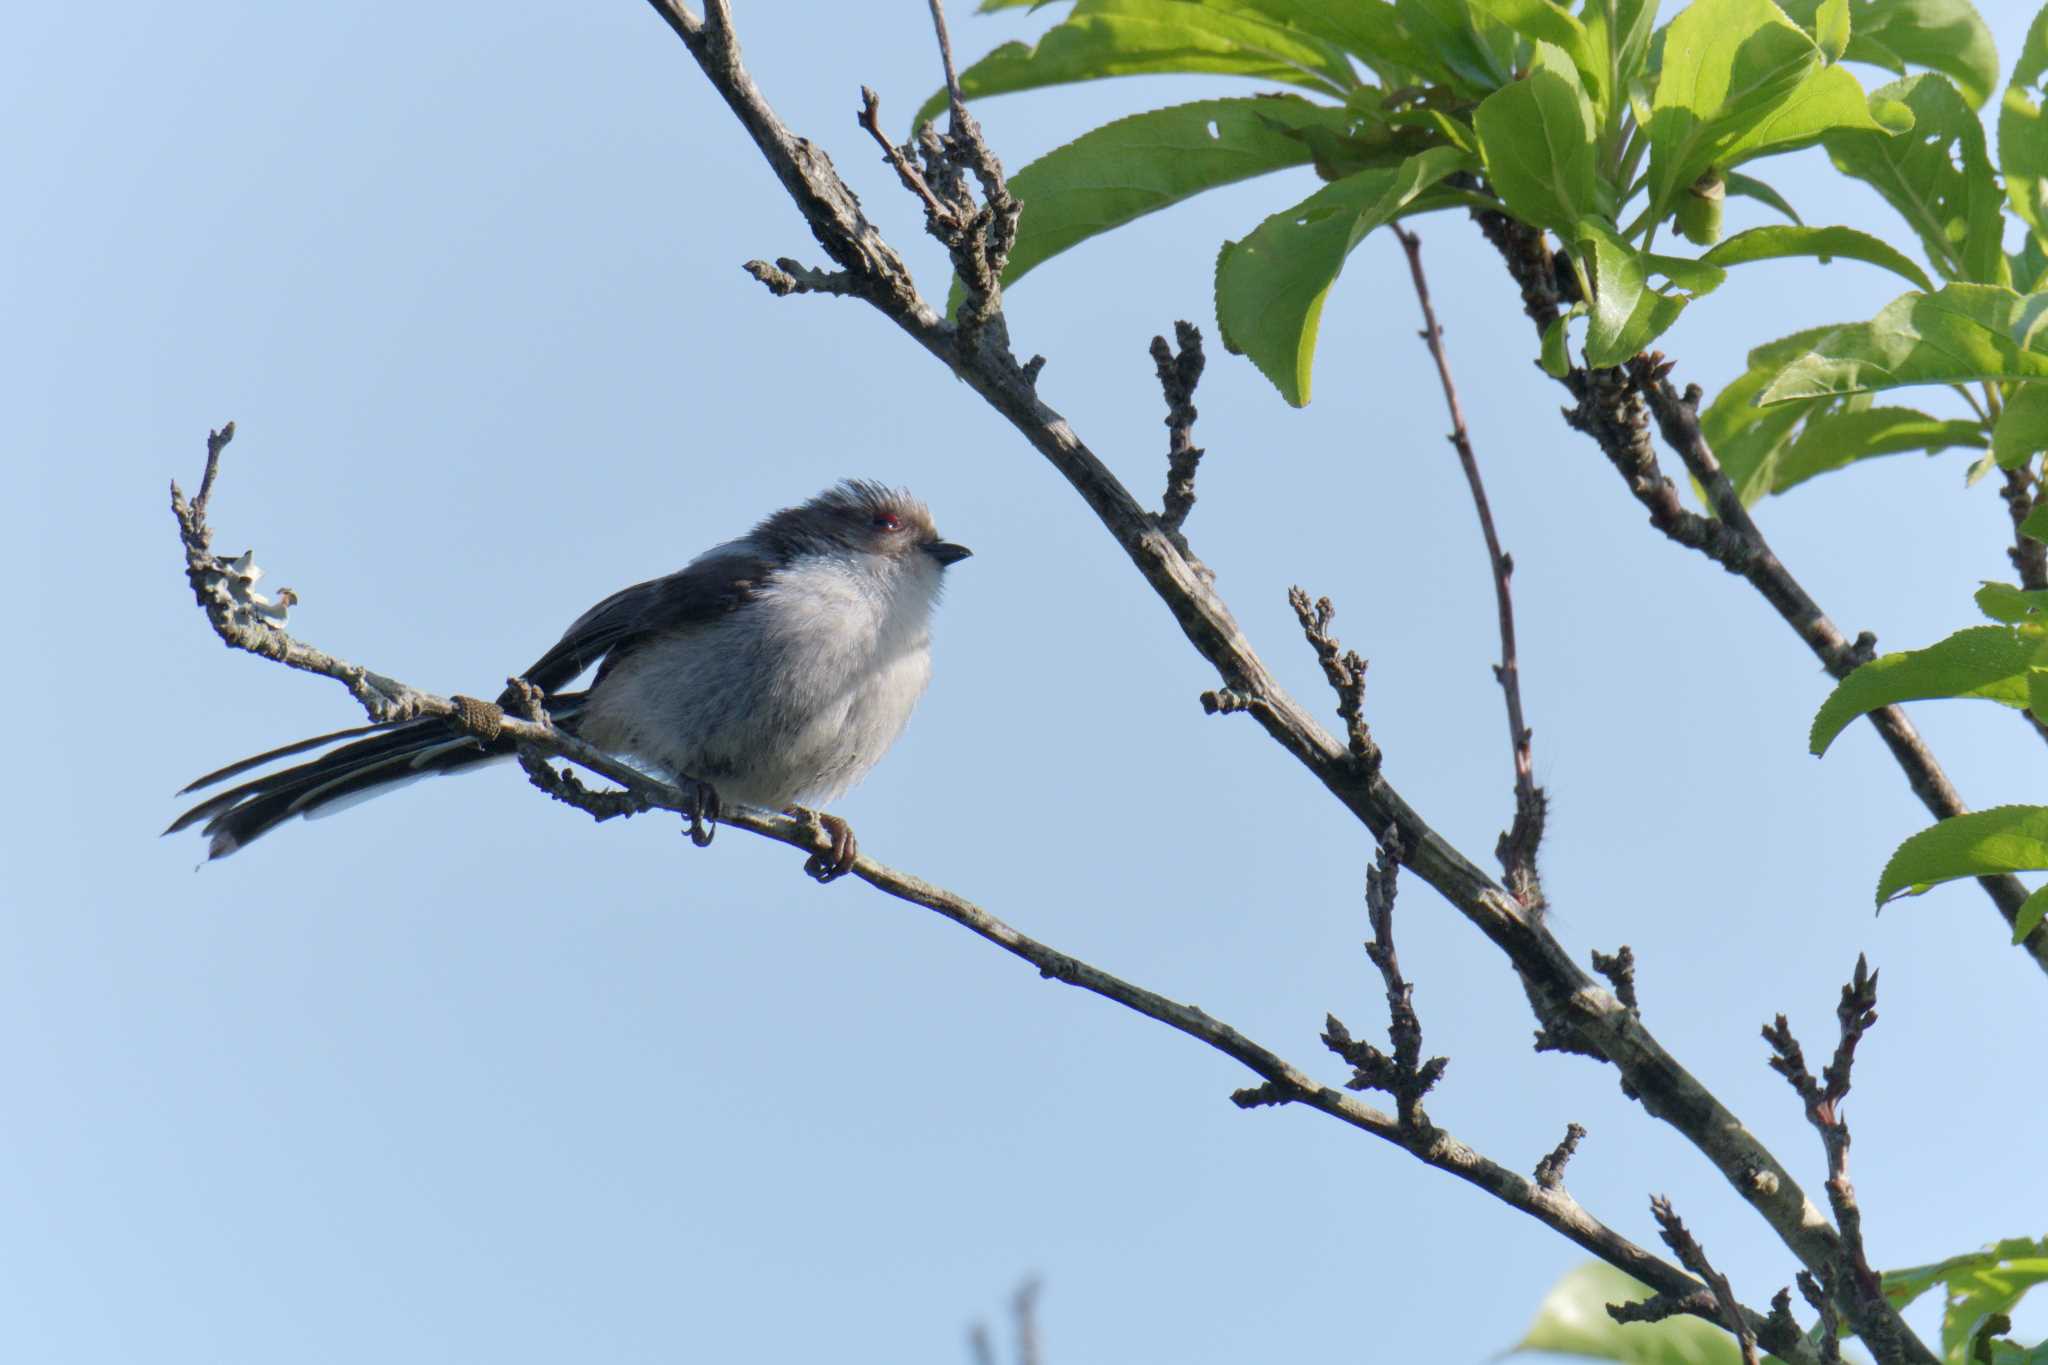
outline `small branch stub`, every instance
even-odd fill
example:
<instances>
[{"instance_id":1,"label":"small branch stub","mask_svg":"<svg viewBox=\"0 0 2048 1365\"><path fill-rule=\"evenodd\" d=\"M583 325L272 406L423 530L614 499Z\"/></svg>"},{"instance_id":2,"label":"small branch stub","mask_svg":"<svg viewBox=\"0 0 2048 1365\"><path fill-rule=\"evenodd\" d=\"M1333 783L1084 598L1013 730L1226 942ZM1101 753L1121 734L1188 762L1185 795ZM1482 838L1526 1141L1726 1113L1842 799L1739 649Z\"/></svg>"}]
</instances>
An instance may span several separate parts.
<instances>
[{"instance_id":1,"label":"small branch stub","mask_svg":"<svg viewBox=\"0 0 2048 1365\"><path fill-rule=\"evenodd\" d=\"M1169 431L1169 472L1159 524L1187 551L1181 529L1196 500L1194 486L1197 467L1205 452L1192 443L1192 429L1198 413L1191 399L1205 366L1200 331L1187 321L1175 322L1176 351L1161 335L1152 339L1150 351L1168 408L1165 423Z\"/></svg>"},{"instance_id":2,"label":"small branch stub","mask_svg":"<svg viewBox=\"0 0 2048 1365\"><path fill-rule=\"evenodd\" d=\"M1366 902L1373 937L1365 944L1366 953L1383 978L1388 1003L1391 1056L1366 1042L1354 1039L1335 1015L1327 1016L1323 1042L1355 1069L1348 1090L1381 1089L1394 1097L1402 1130L1424 1140L1433 1131L1421 1106L1422 1098L1435 1086L1449 1062L1441 1056L1421 1062L1422 1029L1413 1004L1413 986L1404 979L1393 940L1392 919L1400 857L1399 830L1390 828L1367 874Z\"/></svg>"},{"instance_id":3,"label":"small branch stub","mask_svg":"<svg viewBox=\"0 0 2048 1365\"><path fill-rule=\"evenodd\" d=\"M1557 1190L1562 1188L1565 1169L1586 1134L1586 1130L1579 1122L1568 1123L1565 1138L1539 1162L1534 1172L1534 1177L1539 1186L1546 1190Z\"/></svg>"},{"instance_id":4,"label":"small branch stub","mask_svg":"<svg viewBox=\"0 0 2048 1365\"><path fill-rule=\"evenodd\" d=\"M1363 717L1366 661L1355 652L1345 651L1328 628L1336 613L1328 596L1311 603L1305 590L1297 586L1289 589L1288 600L1306 637L1323 669L1325 677L1338 699L1337 714L1345 723L1350 754L1370 774L1378 772L1381 753Z\"/></svg>"}]
</instances>

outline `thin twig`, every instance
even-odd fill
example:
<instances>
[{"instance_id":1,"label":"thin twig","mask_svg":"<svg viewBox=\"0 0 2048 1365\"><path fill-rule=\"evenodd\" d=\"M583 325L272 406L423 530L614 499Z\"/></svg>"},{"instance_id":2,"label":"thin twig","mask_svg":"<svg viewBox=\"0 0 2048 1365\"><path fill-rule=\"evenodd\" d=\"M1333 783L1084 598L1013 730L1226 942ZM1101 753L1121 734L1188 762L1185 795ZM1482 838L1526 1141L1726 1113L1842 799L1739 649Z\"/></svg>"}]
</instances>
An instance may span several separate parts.
<instances>
[{"instance_id":1,"label":"thin twig","mask_svg":"<svg viewBox=\"0 0 2048 1365\"><path fill-rule=\"evenodd\" d=\"M1813 1274L1803 1269L1797 1273L1795 1278L1802 1295L1817 1312L1819 1319L1818 1345L1823 1365L1838 1365L1841 1360L1839 1315L1834 1302L1835 1297L1829 1286Z\"/></svg>"},{"instance_id":2,"label":"thin twig","mask_svg":"<svg viewBox=\"0 0 2048 1365\"><path fill-rule=\"evenodd\" d=\"M1514 775L1515 812L1510 829L1502 834L1497 849L1507 885L1525 907L1540 908L1544 901L1535 862L1545 825L1546 797L1533 778L1532 732L1524 721L1511 585L1514 562L1501 546L1422 264L1420 235L1395 224L1392 229L1403 248L1425 324L1421 335L1433 359L1452 424L1450 436L1471 494L1488 554L1497 607L1501 660L1495 667L1495 677L1503 691Z\"/></svg>"},{"instance_id":3,"label":"thin twig","mask_svg":"<svg viewBox=\"0 0 2048 1365\"><path fill-rule=\"evenodd\" d=\"M1857 1304L1883 1300L1881 1280L1869 1262L1864 1245L1860 1207L1847 1169L1852 1138L1841 1108L1851 1089L1851 1077L1857 1045L1876 1020L1878 973L1869 969L1865 958L1860 954L1852 978L1842 989L1837 1009L1838 1043L1818 1082L1807 1068L1802 1049L1782 1013L1763 1029L1763 1037L1773 1048L1769 1066L1783 1076L1801 1098L1809 1121L1821 1137L1829 1170L1825 1185L1841 1236L1842 1252L1837 1288L1847 1288ZM1864 1333L1865 1340L1884 1365L1906 1358L1903 1344Z\"/></svg>"},{"instance_id":4,"label":"thin twig","mask_svg":"<svg viewBox=\"0 0 2048 1365\"><path fill-rule=\"evenodd\" d=\"M1651 1199L1652 1213L1660 1228L1661 1235L1685 1267L1705 1281L1711 1289L1723 1323L1737 1338L1745 1365L1759 1365L1756 1335L1749 1324L1726 1276L1715 1269L1708 1260L1703 1249L1678 1217L1667 1198L1657 1195Z\"/></svg>"},{"instance_id":5,"label":"thin twig","mask_svg":"<svg viewBox=\"0 0 2048 1365\"><path fill-rule=\"evenodd\" d=\"M956 108L964 108L965 100L958 77L942 0L929 0L929 6L951 103Z\"/></svg>"}]
</instances>

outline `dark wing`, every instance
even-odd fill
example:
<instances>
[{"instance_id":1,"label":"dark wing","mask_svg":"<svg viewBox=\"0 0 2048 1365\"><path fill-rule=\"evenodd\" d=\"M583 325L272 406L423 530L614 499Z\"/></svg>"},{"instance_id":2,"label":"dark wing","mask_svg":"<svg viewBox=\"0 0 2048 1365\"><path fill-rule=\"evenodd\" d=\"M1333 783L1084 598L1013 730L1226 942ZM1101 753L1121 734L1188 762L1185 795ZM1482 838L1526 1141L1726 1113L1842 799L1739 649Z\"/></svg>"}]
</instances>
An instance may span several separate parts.
<instances>
[{"instance_id":1,"label":"dark wing","mask_svg":"<svg viewBox=\"0 0 2048 1365\"><path fill-rule=\"evenodd\" d=\"M708 624L753 600L776 566L774 560L746 548L712 553L676 573L629 587L603 600L572 623L558 642L527 670L523 677L546 693L555 693L600 660L615 658L651 638L685 628Z\"/></svg>"}]
</instances>

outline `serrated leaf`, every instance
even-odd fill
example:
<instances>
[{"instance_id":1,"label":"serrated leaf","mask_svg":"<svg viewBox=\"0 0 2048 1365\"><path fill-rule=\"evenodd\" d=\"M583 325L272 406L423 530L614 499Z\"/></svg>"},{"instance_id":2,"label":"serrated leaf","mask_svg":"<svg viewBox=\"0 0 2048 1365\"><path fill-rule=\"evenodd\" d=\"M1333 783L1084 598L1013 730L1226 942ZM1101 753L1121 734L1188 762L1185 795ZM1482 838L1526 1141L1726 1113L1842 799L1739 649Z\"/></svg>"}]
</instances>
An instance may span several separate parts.
<instances>
[{"instance_id":1,"label":"serrated leaf","mask_svg":"<svg viewBox=\"0 0 2048 1365\"><path fill-rule=\"evenodd\" d=\"M2012 624L2030 621L2048 621L2048 591L2028 591L2009 584L1986 581L1974 595L1974 600L1982 612L1991 620Z\"/></svg>"},{"instance_id":2,"label":"serrated leaf","mask_svg":"<svg viewBox=\"0 0 2048 1365\"><path fill-rule=\"evenodd\" d=\"M1401 70L1428 76L1438 75L1433 57L1405 27L1390 0L1239 0L1239 8L1254 9L1272 20L1332 44L1354 54L1379 71Z\"/></svg>"},{"instance_id":3,"label":"serrated leaf","mask_svg":"<svg viewBox=\"0 0 2048 1365\"><path fill-rule=\"evenodd\" d=\"M1251 11L1272 22L1332 44L1359 57L1377 70L1438 76L1433 57L1417 43L1401 23L1390 0L1207 0L1213 7ZM1035 10L1063 0L984 0L980 12L1025 7Z\"/></svg>"},{"instance_id":4,"label":"serrated leaf","mask_svg":"<svg viewBox=\"0 0 2048 1365\"><path fill-rule=\"evenodd\" d=\"M1857 37L1913 66L1923 67L1950 77L1972 106L1982 106L1996 87L1999 70L1994 38L1982 15L1968 0L1882 0L1856 10ZM1853 38L1846 56L1851 61L1876 61L1859 50L1859 42Z\"/></svg>"},{"instance_id":5,"label":"serrated leaf","mask_svg":"<svg viewBox=\"0 0 2048 1365\"><path fill-rule=\"evenodd\" d=\"M1025 208L1004 277L1011 284L1042 262L1082 241L1216 187L1310 161L1311 147L1290 131L1311 128L1348 129L1352 118L1346 111L1291 97L1206 100L1142 113L1098 127L1022 168L1009 179L1011 192Z\"/></svg>"},{"instance_id":6,"label":"serrated leaf","mask_svg":"<svg viewBox=\"0 0 2048 1365\"><path fill-rule=\"evenodd\" d=\"M2048 914L2048 884L2033 892L2024 900L2016 912L2011 942L2016 945L2024 941Z\"/></svg>"},{"instance_id":7,"label":"serrated leaf","mask_svg":"<svg viewBox=\"0 0 2048 1365\"><path fill-rule=\"evenodd\" d=\"M1950 817L1908 838L1895 850L1880 876L1875 899L1880 907L1903 894L1916 894L1933 886L1961 878L2048 869L2048 806L2009 805ZM1954 1312L1956 1280L1952 1276L1950 1305ZM2048 1278L2048 1257L2042 1258L2042 1278Z\"/></svg>"},{"instance_id":8,"label":"serrated leaf","mask_svg":"<svg viewBox=\"0 0 2048 1365\"><path fill-rule=\"evenodd\" d=\"M1834 257L1848 257L1883 267L1907 279L1921 289L1932 292L1934 284L1914 261L1878 238L1846 227L1771 226L1751 229L1724 240L1700 258L1714 265L1726 266L1752 261L1797 256L1812 256L1825 261Z\"/></svg>"},{"instance_id":9,"label":"serrated leaf","mask_svg":"<svg viewBox=\"0 0 2048 1365\"><path fill-rule=\"evenodd\" d=\"M2035 292L2040 288L2044 275L2048 275L2048 253L2044 253L2041 239L2036 233L2024 233L2019 251L2008 253L2008 263L2011 270L2013 287L2021 293Z\"/></svg>"},{"instance_id":10,"label":"serrated leaf","mask_svg":"<svg viewBox=\"0 0 2048 1365\"><path fill-rule=\"evenodd\" d=\"M2012 208L2031 230L2034 242L2048 241L2048 114L2043 101L2044 76L2048 76L2048 6L2037 14L2027 33L2000 111L1998 141L1999 162Z\"/></svg>"},{"instance_id":11,"label":"serrated leaf","mask_svg":"<svg viewBox=\"0 0 2048 1365\"><path fill-rule=\"evenodd\" d=\"M1606 1311L1607 1303L1632 1302L1652 1296L1649 1287L1603 1262L1587 1262L1566 1273L1546 1294L1523 1337L1504 1354L1535 1352L1582 1357L1631 1365L1736 1365L1742 1357L1732 1337L1718 1327L1699 1318L1675 1317L1653 1324L1618 1324Z\"/></svg>"},{"instance_id":12,"label":"serrated leaf","mask_svg":"<svg viewBox=\"0 0 2048 1365\"><path fill-rule=\"evenodd\" d=\"M1547 43L1562 51L1574 65L1583 88L1597 109L1607 108L1608 57L1604 27L1597 34L1556 0L1471 0L1475 7L1491 15L1496 21L1536 42Z\"/></svg>"},{"instance_id":13,"label":"serrated leaf","mask_svg":"<svg viewBox=\"0 0 2048 1365\"><path fill-rule=\"evenodd\" d=\"M1924 74L1873 91L1872 101L1896 101L1911 111L1915 123L1910 133L1895 135L1865 131L1837 131L1823 139L1836 169L1871 185L1919 235L1929 261L1945 278L2003 285L2010 277L2002 246L2002 196L1986 150L1983 130L1976 114L1945 78Z\"/></svg>"},{"instance_id":14,"label":"serrated leaf","mask_svg":"<svg viewBox=\"0 0 2048 1365\"><path fill-rule=\"evenodd\" d=\"M2048 503L2042 503L2026 516L2017 529L2017 533L2039 541L2048 542Z\"/></svg>"},{"instance_id":15,"label":"serrated leaf","mask_svg":"<svg viewBox=\"0 0 2048 1365\"><path fill-rule=\"evenodd\" d=\"M1649 214L1657 221L1671 214L1678 194L1712 166L1724 170L1754 157L1807 145L1833 130L1860 129L1882 134L1859 84L1845 71L1829 65L1811 38L1770 0L1697 0L1668 25L1650 124Z\"/></svg>"},{"instance_id":16,"label":"serrated leaf","mask_svg":"<svg viewBox=\"0 0 2048 1365\"><path fill-rule=\"evenodd\" d=\"M2037 628L2002 625L1969 627L1923 649L1883 655L1844 677L1820 707L1810 732L1810 752L1820 756L1851 721L1867 712L1899 702L1939 698L1981 698L2023 709L2027 702L2027 672L2043 655L2043 632Z\"/></svg>"},{"instance_id":17,"label":"serrated leaf","mask_svg":"<svg viewBox=\"0 0 2048 1365\"><path fill-rule=\"evenodd\" d=\"M1794 428L1809 414L1832 405L1833 399L1812 400L1759 408L1755 400L1786 366L1833 329L1825 326L1807 329L1753 348L1747 358L1745 371L1720 391L1701 415L1703 433L1746 506L1770 491L1775 474L1777 455Z\"/></svg>"},{"instance_id":18,"label":"serrated leaf","mask_svg":"<svg viewBox=\"0 0 2048 1365\"><path fill-rule=\"evenodd\" d=\"M1582 217L1601 211L1597 162L1595 113L1569 60L1557 49L1541 43L1527 78L1499 89L1480 104L1473 118L1490 182L1513 213L1523 221L1564 234Z\"/></svg>"},{"instance_id":19,"label":"serrated leaf","mask_svg":"<svg viewBox=\"0 0 2048 1365\"><path fill-rule=\"evenodd\" d=\"M1108 77L1160 73L1223 73L1274 81L1340 95L1358 83L1344 53L1334 45L1271 20L1248 7L1193 4L1182 0L1078 0L1069 16L1031 45L1015 42L1003 44L959 74L963 93L970 99ZM945 108L948 96L941 90L925 102L911 121L913 129Z\"/></svg>"},{"instance_id":20,"label":"serrated leaf","mask_svg":"<svg viewBox=\"0 0 2048 1365\"><path fill-rule=\"evenodd\" d=\"M1692 260L1638 252L1605 224L1591 218L1580 220L1572 239L1592 260L1595 288L1590 305L1585 354L1589 367L1617 366L1647 347L1674 323L1689 301L1719 285L1726 273L1716 267ZM1652 276L1665 273L1677 292L1666 292L1650 285Z\"/></svg>"},{"instance_id":21,"label":"serrated leaf","mask_svg":"<svg viewBox=\"0 0 2048 1365\"><path fill-rule=\"evenodd\" d=\"M1986 1275L1997 1276L2000 1266L2010 1261L2048 1255L2048 1238L2040 1241L2024 1238L2010 1238L1979 1250L1947 1258L1937 1263L1883 1272L1881 1279L1884 1294L1895 1308L1904 1308L1936 1285L1954 1284L1965 1286Z\"/></svg>"},{"instance_id":22,"label":"serrated leaf","mask_svg":"<svg viewBox=\"0 0 2048 1365\"><path fill-rule=\"evenodd\" d=\"M2026 465L2033 455L2048 448L2048 382L2015 385L2008 394L1993 431L1991 449L2000 468L2015 469Z\"/></svg>"},{"instance_id":23,"label":"serrated leaf","mask_svg":"<svg viewBox=\"0 0 2048 1365\"><path fill-rule=\"evenodd\" d=\"M1217 260L1216 301L1220 333L1228 350L1248 355L1291 405L1302 406L1308 401L1313 353L1323 303L1351 250L1371 229L1432 204L1427 191L1456 171L1477 169L1475 161L1455 148L1432 148L1393 169L1366 171L1328 185L1296 206L1268 218L1241 242L1225 242Z\"/></svg>"},{"instance_id":24,"label":"serrated leaf","mask_svg":"<svg viewBox=\"0 0 2048 1365\"><path fill-rule=\"evenodd\" d=\"M1632 91L1641 84L1640 79L1646 69L1653 39L1657 31L1658 0L1619 0L1615 7L1613 31L1607 33L1605 38L1617 76L1615 98L1633 103ZM1603 4L1589 4L1586 8L1589 25L1605 29L1608 18Z\"/></svg>"},{"instance_id":25,"label":"serrated leaf","mask_svg":"<svg viewBox=\"0 0 2048 1365\"><path fill-rule=\"evenodd\" d=\"M1728 195L1751 198L1763 203L1777 211L1796 224L1804 224L1796 209L1774 188L1760 179L1744 174L1731 172L1724 176Z\"/></svg>"},{"instance_id":26,"label":"serrated leaf","mask_svg":"<svg viewBox=\"0 0 2048 1365\"><path fill-rule=\"evenodd\" d=\"M1586 306L1583 301L1576 301L1568 310L1552 320L1543 331L1540 345L1539 364L1553 378L1563 379L1572 368L1568 350L1569 328L1572 321L1585 316Z\"/></svg>"},{"instance_id":27,"label":"serrated leaf","mask_svg":"<svg viewBox=\"0 0 2048 1365\"><path fill-rule=\"evenodd\" d=\"M1872 407L1859 410L1810 415L1797 439L1776 459L1771 485L1772 493L1780 493L1812 477L1876 456L1923 450L1931 454L1952 447L1982 448L1987 440L1976 421L1939 419L1913 409L1894 407Z\"/></svg>"},{"instance_id":28,"label":"serrated leaf","mask_svg":"<svg viewBox=\"0 0 2048 1365\"><path fill-rule=\"evenodd\" d=\"M1849 43L1851 35L1850 5L1847 0L1823 0L1817 8L1813 29L1816 44L1830 63L1840 60Z\"/></svg>"},{"instance_id":29,"label":"serrated leaf","mask_svg":"<svg viewBox=\"0 0 2048 1365\"><path fill-rule=\"evenodd\" d=\"M2048 294L2019 295L2008 289L1980 284L1950 284L1933 294L1909 293L1890 303L1872 322L1840 326L1821 338L1808 353L1791 363L1758 399L1766 404L1794 399L1886 390L1916 384L2024 380L2048 377L2048 350L2033 349L2043 344L2042 325L2048 321Z\"/></svg>"},{"instance_id":30,"label":"serrated leaf","mask_svg":"<svg viewBox=\"0 0 2048 1365\"><path fill-rule=\"evenodd\" d=\"M1395 0L1395 12L1404 28L1444 72L1453 88L1469 95L1483 95L1507 84L1513 77L1513 34L1473 8L1464 0Z\"/></svg>"},{"instance_id":31,"label":"serrated leaf","mask_svg":"<svg viewBox=\"0 0 2048 1365\"><path fill-rule=\"evenodd\" d=\"M1973 106L1983 104L1995 86L1999 73L1995 45L1989 28L1969 0L1851 0L1852 34L1840 60L1873 64L1903 77L1909 65L1940 72L1953 80ZM1789 17L1811 28L1817 24L1820 0L1782 0Z\"/></svg>"}]
</instances>

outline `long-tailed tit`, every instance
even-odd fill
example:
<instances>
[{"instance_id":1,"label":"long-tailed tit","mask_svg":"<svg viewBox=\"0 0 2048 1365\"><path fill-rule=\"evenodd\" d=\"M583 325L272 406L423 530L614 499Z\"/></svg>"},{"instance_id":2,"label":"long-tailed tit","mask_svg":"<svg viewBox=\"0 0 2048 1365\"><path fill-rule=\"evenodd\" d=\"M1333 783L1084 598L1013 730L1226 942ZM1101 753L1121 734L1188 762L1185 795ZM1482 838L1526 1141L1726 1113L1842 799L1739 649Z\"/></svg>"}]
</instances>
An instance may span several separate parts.
<instances>
[{"instance_id":1,"label":"long-tailed tit","mask_svg":"<svg viewBox=\"0 0 2048 1365\"><path fill-rule=\"evenodd\" d=\"M589 743L681 781L694 780L724 800L774 809L832 801L861 779L899 736L930 678L929 628L945 569L971 552L938 536L926 507L907 492L850 480L767 518L745 536L712 548L672 575L624 589L585 612L522 676L543 693L552 722ZM335 732L238 762L190 784L189 793L279 759L350 740L317 758L229 788L179 816L166 834L204 821L212 858L225 857L293 816L329 812L427 774L459 771L512 755L512 742L453 735L443 720L424 718ZM820 815L834 847L809 865L822 881L843 874L854 862L856 842L843 819ZM598 672L585 692L561 691L594 665Z\"/></svg>"}]
</instances>

